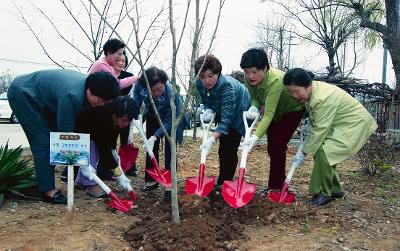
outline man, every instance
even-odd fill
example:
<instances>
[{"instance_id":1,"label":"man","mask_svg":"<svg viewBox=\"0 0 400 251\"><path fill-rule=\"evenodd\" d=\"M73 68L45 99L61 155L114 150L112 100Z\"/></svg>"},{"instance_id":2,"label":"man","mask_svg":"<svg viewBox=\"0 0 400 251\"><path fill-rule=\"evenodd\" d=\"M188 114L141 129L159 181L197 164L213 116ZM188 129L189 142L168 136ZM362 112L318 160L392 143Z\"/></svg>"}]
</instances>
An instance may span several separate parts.
<instances>
[{"instance_id":1,"label":"man","mask_svg":"<svg viewBox=\"0 0 400 251\"><path fill-rule=\"evenodd\" d=\"M357 153L376 129L377 125L370 113L355 99L346 92L338 87L324 82L312 81L311 76L304 70L299 68L295 68L288 71L285 75L283 81L291 95L293 97L300 102L304 103L310 117L313 127L311 133L304 146L303 152L297 153L293 161L300 165L303 161L305 155L310 155L314 157L314 163L309 190L313 197L309 203L318 206L326 204L336 198L342 198L345 194L342 189L339 178L336 172L336 165L346 159Z\"/></svg>"},{"instance_id":2,"label":"man","mask_svg":"<svg viewBox=\"0 0 400 251\"><path fill-rule=\"evenodd\" d=\"M12 82L8 91L8 99L13 112L17 116L29 142L33 156L38 182L38 190L43 193L44 201L59 204L67 204L67 199L55 188L54 171L54 166L49 166L49 150L50 146L49 141L51 131L65 132L74 132L76 118L79 114L94 108L102 106L107 102L115 98L119 92L119 86L115 77L109 73L103 72L95 73L88 76L84 74L70 70L61 70L48 70L38 71L30 74L19 76Z\"/></svg>"}]
</instances>

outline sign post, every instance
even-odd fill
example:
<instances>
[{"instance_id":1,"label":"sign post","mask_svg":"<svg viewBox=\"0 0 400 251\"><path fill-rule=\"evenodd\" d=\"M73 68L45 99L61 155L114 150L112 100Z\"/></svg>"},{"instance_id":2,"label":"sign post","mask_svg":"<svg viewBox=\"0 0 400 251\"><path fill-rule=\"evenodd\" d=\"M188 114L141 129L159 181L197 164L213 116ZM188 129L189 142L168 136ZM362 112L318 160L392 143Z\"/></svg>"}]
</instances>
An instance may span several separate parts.
<instances>
[{"instance_id":1,"label":"sign post","mask_svg":"<svg viewBox=\"0 0 400 251\"><path fill-rule=\"evenodd\" d=\"M69 133L59 132L50 132L50 165L68 165L68 179L67 183L68 189L68 198L67 207L68 211L71 211L73 207L74 191L74 166L85 166L89 165L90 155L90 135L88 134Z\"/></svg>"}]
</instances>

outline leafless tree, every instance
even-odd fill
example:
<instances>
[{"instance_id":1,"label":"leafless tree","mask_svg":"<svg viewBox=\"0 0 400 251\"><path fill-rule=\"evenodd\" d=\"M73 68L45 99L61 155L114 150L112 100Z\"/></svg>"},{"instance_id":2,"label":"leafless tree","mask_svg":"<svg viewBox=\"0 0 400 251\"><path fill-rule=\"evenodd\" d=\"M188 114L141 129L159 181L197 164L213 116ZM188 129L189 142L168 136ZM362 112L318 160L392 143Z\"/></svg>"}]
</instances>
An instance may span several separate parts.
<instances>
[{"instance_id":1,"label":"leafless tree","mask_svg":"<svg viewBox=\"0 0 400 251\"><path fill-rule=\"evenodd\" d=\"M272 21L268 20L263 21L259 20L257 25L253 27L256 33L256 41L251 45L258 47L262 47L266 52L270 61L271 66L274 66L282 71L286 68L290 68L290 52L293 39L292 31L288 27L288 19L283 19L279 21Z\"/></svg>"},{"instance_id":2,"label":"leafless tree","mask_svg":"<svg viewBox=\"0 0 400 251\"><path fill-rule=\"evenodd\" d=\"M12 76L9 70L6 71L1 73L0 78L0 93L6 92L8 89L8 88L14 77L15 76Z\"/></svg>"},{"instance_id":3,"label":"leafless tree","mask_svg":"<svg viewBox=\"0 0 400 251\"><path fill-rule=\"evenodd\" d=\"M359 22L359 26L362 28L367 28L378 33L383 40L385 46L388 50L391 56L396 79L396 91L400 93L400 0L334 0L335 4L349 8L353 11Z\"/></svg>"},{"instance_id":4,"label":"leafless tree","mask_svg":"<svg viewBox=\"0 0 400 251\"><path fill-rule=\"evenodd\" d=\"M345 74L349 75L351 72L359 63L358 50L353 51L354 62L346 72L342 71L343 67L341 66L342 60L338 60L340 51L340 48L351 43L353 38L357 38L358 27L358 23L354 21L354 17L346 12L346 9L340 6L331 4L333 0L293 0L288 4L281 1L271 0L275 3L282 7L286 12L288 17L292 18L302 28L299 30L305 30L305 33L295 29L293 31L298 37L322 47L321 48L326 52L329 61L327 69L328 71L328 76L333 76L338 74L343 76ZM354 44L350 45L355 49Z\"/></svg>"}]
</instances>

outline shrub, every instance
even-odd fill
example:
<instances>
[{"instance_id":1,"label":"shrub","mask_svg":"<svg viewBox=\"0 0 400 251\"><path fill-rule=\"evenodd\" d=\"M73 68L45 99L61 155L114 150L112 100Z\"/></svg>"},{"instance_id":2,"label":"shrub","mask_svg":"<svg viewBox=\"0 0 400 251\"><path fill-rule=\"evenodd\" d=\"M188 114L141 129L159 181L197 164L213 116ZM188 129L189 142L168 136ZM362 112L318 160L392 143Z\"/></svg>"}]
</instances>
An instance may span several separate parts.
<instances>
[{"instance_id":1,"label":"shrub","mask_svg":"<svg viewBox=\"0 0 400 251\"><path fill-rule=\"evenodd\" d=\"M392 170L394 166L396 166L399 160L399 152L394 146L391 142L388 135L384 134L374 134L363 147L356 156L361 165L364 172L370 175L380 175L387 172L387 171Z\"/></svg>"},{"instance_id":2,"label":"shrub","mask_svg":"<svg viewBox=\"0 0 400 251\"><path fill-rule=\"evenodd\" d=\"M8 149L8 143L4 147L0 145L0 208L4 200L5 196L10 195L20 196L24 197L23 190L30 187L37 185L36 177L34 176L35 172L34 168L29 164L31 159L21 159L22 150L21 146L15 149Z\"/></svg>"}]
</instances>

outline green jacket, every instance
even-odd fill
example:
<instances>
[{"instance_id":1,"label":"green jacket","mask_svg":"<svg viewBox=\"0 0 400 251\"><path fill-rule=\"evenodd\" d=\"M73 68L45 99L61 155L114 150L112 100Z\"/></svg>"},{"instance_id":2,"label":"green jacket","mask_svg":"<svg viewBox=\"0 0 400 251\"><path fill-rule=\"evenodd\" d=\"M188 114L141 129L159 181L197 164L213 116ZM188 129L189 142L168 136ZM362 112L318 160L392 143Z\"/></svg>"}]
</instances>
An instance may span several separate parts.
<instances>
[{"instance_id":1,"label":"green jacket","mask_svg":"<svg viewBox=\"0 0 400 251\"><path fill-rule=\"evenodd\" d=\"M285 114L289 112L302 110L304 107L304 105L292 98L289 93L287 89L283 84L284 72L274 68L270 68L265 74L264 78L260 85L252 86L245 79L245 84L250 94L251 98L252 106L259 108L264 104L264 113L263 117L261 121L257 127L255 133L257 137L261 138L264 134L272 121L272 120L277 121Z\"/></svg>"},{"instance_id":2,"label":"green jacket","mask_svg":"<svg viewBox=\"0 0 400 251\"><path fill-rule=\"evenodd\" d=\"M314 156L319 148L322 147L331 166L336 164L350 157L359 151L376 129L377 125L374 119L368 111L364 108L360 102L355 99L346 92L337 86L322 82L312 81L312 92L310 98L305 104L310 116L313 126L310 136L307 140L303 149L306 154Z\"/></svg>"}]
</instances>

